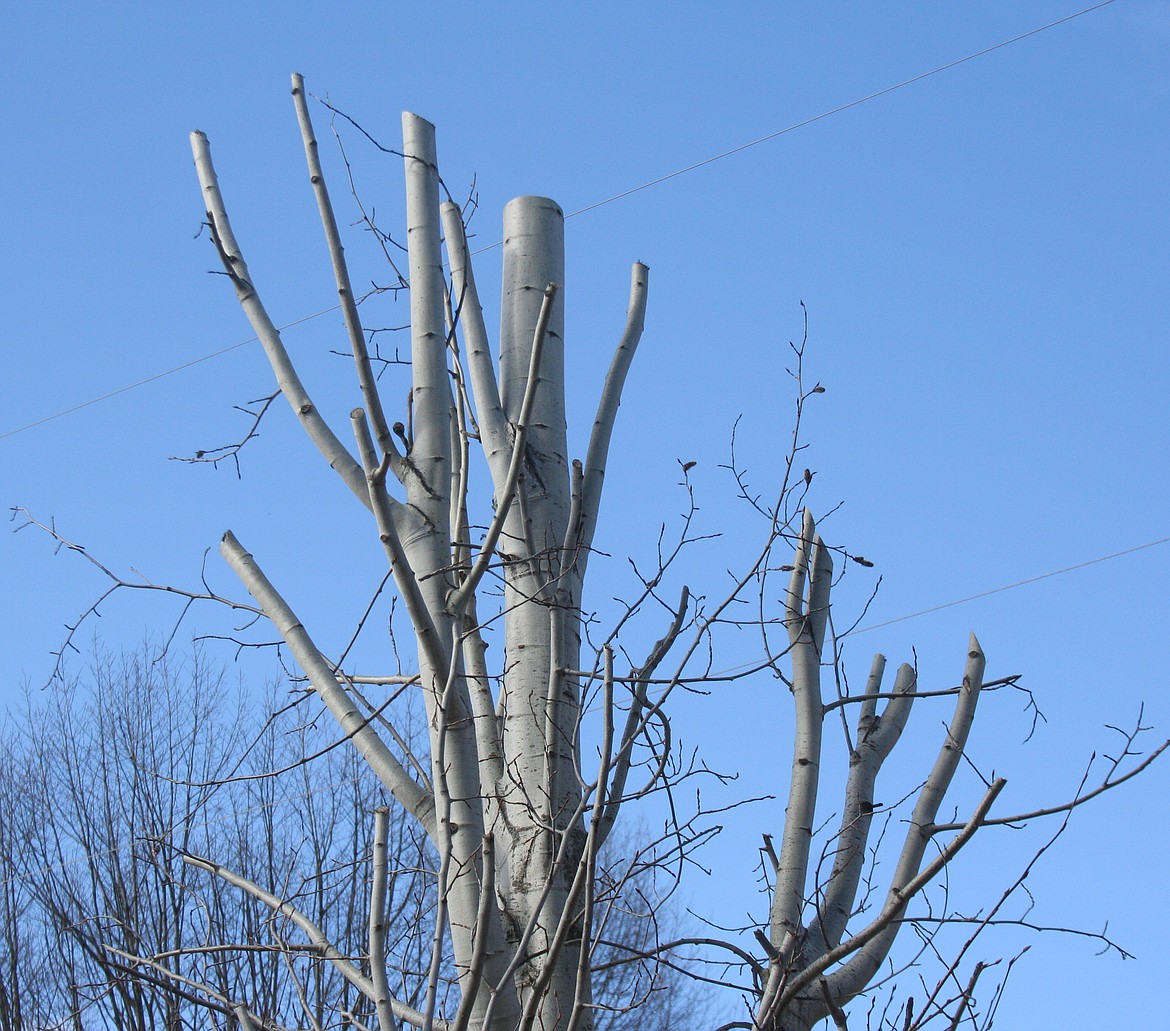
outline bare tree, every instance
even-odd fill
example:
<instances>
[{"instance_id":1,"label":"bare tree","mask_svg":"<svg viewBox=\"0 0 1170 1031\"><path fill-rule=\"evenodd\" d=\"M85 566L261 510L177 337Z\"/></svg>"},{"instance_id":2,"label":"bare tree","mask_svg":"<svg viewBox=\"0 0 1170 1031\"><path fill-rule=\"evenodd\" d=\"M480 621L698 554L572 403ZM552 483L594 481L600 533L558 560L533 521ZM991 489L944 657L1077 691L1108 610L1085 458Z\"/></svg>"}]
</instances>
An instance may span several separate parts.
<instances>
[{"instance_id":1,"label":"bare tree","mask_svg":"<svg viewBox=\"0 0 1170 1031\"><path fill-rule=\"evenodd\" d=\"M365 935L366 864L371 850L370 814L384 799L351 750L341 748L329 725L314 726L302 696L265 719L258 697L224 687L223 676L196 656L186 665L153 660L143 654L96 660L87 675L72 678L44 702L32 702L20 726L6 734L4 767L0 774L0 847L4 862L2 898L6 944L0 1026L6 1029L94 1025L147 1029L205 1026L207 1005L231 1013L222 1000L246 994L265 1025L283 1027L318 1021L346 995L347 984L332 969L305 961L284 945L290 929L261 900L207 890L219 881L183 859L214 853L248 880L269 885L349 950ZM403 932L428 920L435 905L433 862L424 838L402 819L387 820L388 912L398 914ZM430 938L413 933L387 942L408 992L410 976L425 984ZM127 963L142 954L166 958L166 977ZM355 1015L372 1012L359 995L350 1000ZM203 986L197 1004L191 1001L190 981Z\"/></svg>"},{"instance_id":2,"label":"bare tree","mask_svg":"<svg viewBox=\"0 0 1170 1031\"><path fill-rule=\"evenodd\" d=\"M644 328L649 269L633 265L627 319L602 390L583 461L569 455L565 412L562 212L548 198L519 197L505 208L498 368L493 360L459 205L443 193L433 127L415 114L403 115L410 328L409 403L399 420L384 405L325 180L302 80L293 76L293 97L363 403L351 413L352 450L326 421L288 355L232 229L204 133L191 135L210 237L289 406L324 459L365 510L414 634L418 673L411 688L425 711L427 754L416 758L392 712L363 693L386 678L325 655L264 568L267 540L253 554L228 531L219 551L253 598L246 604L200 590L187 597L223 601L267 619L364 767L433 849L437 864L434 913L426 915L430 957L420 983L405 977L386 940L418 931L387 910L387 815L375 813L366 883L366 939L359 948L330 936L303 902L241 873L227 856L197 856L179 842L183 859L271 910L288 956L339 978L336 998L313 1016L317 1026L586 1031L654 996L656 971L706 950L689 968L694 977L740 989L746 1006L737 1026L765 1031L799 1031L827 1018L844 1028L850 1002L870 992L868 1021L893 1027L988 1022L973 996L979 970L953 992L971 943L961 945L916 1013L905 997L884 1012L873 1010L873 993L887 983L895 938L909 924L933 943L932 916L907 913L981 827L1064 812L1129 777L1153 760L1111 767L1099 785L1058 807L1029 814L991 815L1005 781L989 778L959 820L941 816L985 685L983 648L970 636L958 685L920 692L914 667L902 664L890 682L879 654L860 696L838 675L836 698L826 700L821 677L838 672L842 638L830 618L835 560L866 561L826 544L804 502L812 477L796 467L802 406L823 389L803 383L803 344L794 347L795 431L770 502L739 486L762 520L762 539L721 598L702 600L685 587L666 598L678 558L695 539L693 506L674 545L661 541L657 563L608 629L592 625L583 602L612 438L626 376ZM768 918L742 932L679 936L649 934L661 896L643 894L645 923L621 926L614 914L639 911L626 887L641 863L671 884L713 828L709 811L678 806L678 785L711 772L672 743L670 700L682 689L713 680L713 655L727 628L755 629L764 647L758 665L736 676L772 677L792 695L794 728L787 812L778 845L765 836ZM953 704L934 761L907 796L904 828L875 799L875 782L921 695L942 696ZM190 951L126 946L118 961L150 982L172 980L250 1028L267 1025L254 986L183 974ZM628 803L656 795L670 798L667 828L623 866L606 868L603 849ZM849 760L838 829L825 835L816 806L825 775L824 724L840 716L845 727ZM661 614L656 643L635 651L641 615ZM888 838L896 857L885 883L878 884L874 855ZM615 999L606 971L644 969ZM995 921L998 907L967 922L971 940ZM504 656L489 664L486 634L501 629ZM132 585L107 570L115 589ZM472 485L485 469L490 490Z\"/></svg>"},{"instance_id":3,"label":"bare tree","mask_svg":"<svg viewBox=\"0 0 1170 1031\"><path fill-rule=\"evenodd\" d=\"M265 1026L325 1025L349 986L333 969L298 956L288 943L289 928L260 899L207 890L214 879L181 858L212 854L302 911L349 954L360 952L367 929L366 876L373 846L371 813L381 813L387 875L388 952L401 993L414 1003L425 993L432 950L426 927L434 919L436 856L410 822L382 806L386 798L365 772L359 756L334 734L303 689L259 709L256 695L224 688L223 677L196 653L188 664L153 658L147 649L133 656L96 656L88 673L73 678L5 731L0 776L0 917L5 935L0 993L0 1031L98 1023L126 1028L203 1027L208 996L193 1004L179 977L208 986L222 999L245 995ZM629 1000L652 999L639 1013L669 1020L667 996L689 996L679 975L614 957L601 994L620 1003L606 1026L619 1029ZM646 906L648 865L631 871L623 856L611 935L646 948L659 915ZM127 968L126 953L171 957L172 978L153 978ZM352 1019L373 1019L369 1001L349 990ZM444 956L442 977L451 981L450 956ZM419 730L404 725L411 741Z\"/></svg>"}]
</instances>

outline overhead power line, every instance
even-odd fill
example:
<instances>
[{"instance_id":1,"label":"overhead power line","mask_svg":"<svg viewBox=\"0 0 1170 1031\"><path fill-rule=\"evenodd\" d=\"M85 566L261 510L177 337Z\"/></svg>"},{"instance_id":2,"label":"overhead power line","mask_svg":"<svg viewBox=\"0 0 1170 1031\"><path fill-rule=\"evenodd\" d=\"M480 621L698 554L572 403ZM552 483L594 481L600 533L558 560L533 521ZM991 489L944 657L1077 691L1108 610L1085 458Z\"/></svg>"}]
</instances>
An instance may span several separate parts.
<instances>
[{"instance_id":1,"label":"overhead power line","mask_svg":"<svg viewBox=\"0 0 1170 1031\"><path fill-rule=\"evenodd\" d=\"M915 618L1050 578L1170 542L1170 537L1163 538L1078 563L974 594L860 628L852 633L863 633Z\"/></svg>"},{"instance_id":2,"label":"overhead power line","mask_svg":"<svg viewBox=\"0 0 1170 1031\"><path fill-rule=\"evenodd\" d=\"M905 87L989 54L1114 3L1117 0L1104 0L1098 3L990 46L828 110L692 164L578 209L564 216L570 218L606 205L713 163L773 140L799 129L881 97Z\"/></svg>"},{"instance_id":3,"label":"overhead power line","mask_svg":"<svg viewBox=\"0 0 1170 1031\"><path fill-rule=\"evenodd\" d=\"M257 341L257 337L253 336L246 339L153 375L113 390L99 396L0 434L0 440L73 413L98 403L218 357ZM311 320L338 309L340 305L330 307L294 320L279 328L282 331Z\"/></svg>"},{"instance_id":4,"label":"overhead power line","mask_svg":"<svg viewBox=\"0 0 1170 1031\"><path fill-rule=\"evenodd\" d=\"M584 206L566 214L566 219L578 216L659 185L698 169L771 141L797 130L876 99L1009 46L1113 4L1117 0L1103 0L1090 6L934 68L770 133ZM258 338L253 336L177 366L1 433L0 441L179 372L255 342ZM293 320L277 329L282 331L340 309L339 304ZM472 253L478 254L497 248L502 242L495 242Z\"/></svg>"}]
</instances>

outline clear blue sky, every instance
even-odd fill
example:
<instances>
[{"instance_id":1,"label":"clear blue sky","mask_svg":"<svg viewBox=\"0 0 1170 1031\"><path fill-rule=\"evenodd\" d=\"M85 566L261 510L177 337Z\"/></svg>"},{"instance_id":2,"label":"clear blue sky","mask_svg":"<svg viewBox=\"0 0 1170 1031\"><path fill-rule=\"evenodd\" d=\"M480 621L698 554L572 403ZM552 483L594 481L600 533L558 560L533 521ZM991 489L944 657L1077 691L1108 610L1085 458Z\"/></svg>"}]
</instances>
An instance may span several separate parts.
<instances>
[{"instance_id":1,"label":"clear blue sky","mask_svg":"<svg viewBox=\"0 0 1170 1031\"><path fill-rule=\"evenodd\" d=\"M282 411L244 457L245 478L167 460L231 440L245 424L230 408L272 389L255 345L20 433L16 428L250 336L199 226L202 214L186 133L208 132L236 229L270 310L281 324L335 303L287 90L293 70L391 146L404 108L436 122L444 177L458 195L477 177L479 243L496 241L501 205L518 193L549 194L570 212L1074 12L1078 3L496 4L223 4L22 4L7 10L3 43L4 359L0 408L0 484L5 505L25 505L118 571L194 586L203 554L229 526L264 559L325 647L339 648L379 569L360 511L338 492ZM810 313L809 375L827 385L806 422L817 512L839 505L824 534L873 560L884 582L865 622L875 624L1169 536L1168 432L1170 4L1120 0L1103 9L569 221L567 315L578 448L623 315L631 260L652 266L648 327L626 395L599 543L616 561L591 567L596 605L628 584L623 556L650 557L658 523L680 511L677 459L693 461L704 530L729 532L687 572L692 587L713 594L746 526L725 471L731 428L761 490L786 445L791 407L785 348ZM859 677L877 648L899 663L916 651L925 686L949 686L960 673L968 629L980 634L993 676L1022 672L1048 719L1028 746L1018 701L996 697L972 746L980 764L1010 778L1004 809L1026 809L1073 792L1088 754L1115 744L1103 724L1170 726L1165 674L1170 546L1166 544L863 634L849 646L850 667ZM1075 817L1066 837L1033 877L1040 922L1102 927L1140 958L1125 964L1084 942L1043 937L1012 977L1001 1026L1150 1027L1164 1017L1168 770L1166 766ZM31 532L1 535L3 703L44 682L63 630L105 585L88 566ZM785 793L786 699L764 684L739 688L678 714L688 741L708 740L713 766L745 770L744 791ZM733 818L711 861L720 876L688 885L706 914L734 921L711 901L746 908L759 832L779 830L782 801ZM345 348L335 315L292 329L285 338L330 414L341 418L356 401L328 347ZM93 630L114 646L167 634L176 611L155 598L108 603ZM366 199L389 225L399 217L401 168L347 135ZM1003 830L966 856L959 874L1002 885L1020 846ZM349 245L366 278L385 275L366 239ZM872 582L852 574L842 604L859 605ZM208 575L225 592L233 586L213 551ZM354 211L337 178L332 191L346 219ZM483 255L478 275L491 285L497 256ZM370 321L401 315L386 301ZM922 708L924 735L942 718Z\"/></svg>"}]
</instances>

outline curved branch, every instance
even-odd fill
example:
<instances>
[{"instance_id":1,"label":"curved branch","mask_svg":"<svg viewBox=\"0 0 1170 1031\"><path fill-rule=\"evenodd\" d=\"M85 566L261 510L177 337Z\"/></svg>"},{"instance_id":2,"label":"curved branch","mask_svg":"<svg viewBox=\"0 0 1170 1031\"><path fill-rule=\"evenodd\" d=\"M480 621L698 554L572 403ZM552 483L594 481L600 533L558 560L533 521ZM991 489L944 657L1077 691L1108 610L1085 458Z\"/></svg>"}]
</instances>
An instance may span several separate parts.
<instances>
[{"instance_id":1,"label":"curved branch","mask_svg":"<svg viewBox=\"0 0 1170 1031\"><path fill-rule=\"evenodd\" d=\"M549 283L546 288L535 328L527 379L519 416L516 426L511 459L502 490L497 496L497 508L476 560L466 579L455 592L448 603L449 609L455 613L460 612L476 589L494 555L495 547L503 530L514 498L525 456L528 430L539 381L540 362L552 308L559 286L555 283Z\"/></svg>"},{"instance_id":2,"label":"curved branch","mask_svg":"<svg viewBox=\"0 0 1170 1031\"><path fill-rule=\"evenodd\" d=\"M648 266L637 261L631 268L631 283L626 325L607 374L594 422L586 456L580 524L577 534L580 545L578 564L579 576L583 577L594 535L599 511L609 448L625 381L644 328L648 291Z\"/></svg>"},{"instance_id":3,"label":"curved branch","mask_svg":"<svg viewBox=\"0 0 1170 1031\"><path fill-rule=\"evenodd\" d=\"M778 998L775 1012L780 1012L829 967L867 945L897 922L906 904L926 886L955 856L983 824L986 814L1006 784L1005 778L998 778L989 787L971 817L960 832L940 852L937 857L901 888L892 888L883 910L871 924L835 948L825 953L798 974L791 977L782 995ZM852 967L853 961L828 979L835 999L842 1000L851 997L853 993L839 989L839 977Z\"/></svg>"},{"instance_id":4,"label":"curved branch","mask_svg":"<svg viewBox=\"0 0 1170 1031\"><path fill-rule=\"evenodd\" d=\"M351 411L351 419L368 486L369 503L376 520L380 539L386 552L396 584L403 598L422 651L434 669L444 669L448 664L446 653L403 543L399 525L399 516L414 515L414 509L395 504L385 489L385 474L390 461L389 453L384 452L381 461L377 459L373 441L362 408Z\"/></svg>"},{"instance_id":5,"label":"curved branch","mask_svg":"<svg viewBox=\"0 0 1170 1031\"><path fill-rule=\"evenodd\" d=\"M786 626L791 644L793 680L792 685L796 714L791 781L770 920L770 939L775 949L785 952L799 935L806 890L820 772L823 711L820 677L820 660L829 605L833 566L830 552L816 532L815 521L806 508L786 599Z\"/></svg>"},{"instance_id":6,"label":"curved branch","mask_svg":"<svg viewBox=\"0 0 1170 1031\"><path fill-rule=\"evenodd\" d=\"M448 201L442 204L440 209L458 318L463 330L468 360L468 371L476 406L476 417L480 430L481 440L498 498L502 496L512 447L509 439L507 422L502 406L481 305L477 290L461 211L456 203Z\"/></svg>"},{"instance_id":7,"label":"curved branch","mask_svg":"<svg viewBox=\"0 0 1170 1031\"><path fill-rule=\"evenodd\" d=\"M184 854L181 859L189 865L207 871L238 888L288 919L308 937L315 953L330 962L353 987L372 1002L376 1000L377 992L371 979L366 977L355 964L332 945L323 932L310 918L290 903L269 892L254 882L212 861L190 854ZM388 1000L394 1016L419 1028L423 1023L423 1014L392 997ZM435 1026L447 1031L446 1021L437 1021Z\"/></svg>"},{"instance_id":8,"label":"curved branch","mask_svg":"<svg viewBox=\"0 0 1170 1031\"><path fill-rule=\"evenodd\" d=\"M212 161L209 141L204 133L195 130L190 138L212 238L227 273L236 289L238 300L264 349L282 392L308 435L323 456L362 503L368 505L369 499L361 467L332 431L310 398L283 344L280 335L260 299L230 224Z\"/></svg>"},{"instance_id":9,"label":"curved branch","mask_svg":"<svg viewBox=\"0 0 1170 1031\"><path fill-rule=\"evenodd\" d=\"M867 686L866 695L858 715L856 746L851 757L841 822L833 865L815 929L820 941L805 946L809 955L838 945L853 909L864 863L874 808L873 801L876 778L884 762L899 739L908 719L915 695L916 675L912 666L903 663L896 673L893 697L879 717L875 710L885 666L885 656L875 655Z\"/></svg>"},{"instance_id":10,"label":"curved branch","mask_svg":"<svg viewBox=\"0 0 1170 1031\"><path fill-rule=\"evenodd\" d=\"M976 709L986 658L973 632L969 639L969 646L962 687L947 734L933 768L919 794L900 858L891 880L891 886L883 912L901 913L907 899L918 890L909 886L925 884L925 871L920 874L919 869L927 845L934 831L934 819L961 759ZM886 957L899 928L892 921L870 934L865 948L830 978L834 997L843 1001L851 998L864 988ZM987 809L1005 781L1000 778L989 790L979 811L963 828L957 838L943 852L944 856L961 846L982 822ZM926 870L942 868L937 858Z\"/></svg>"},{"instance_id":11,"label":"curved branch","mask_svg":"<svg viewBox=\"0 0 1170 1031\"><path fill-rule=\"evenodd\" d=\"M606 803L598 831L599 844L606 840L614 825L622 802L631 763L634 742L646 725L644 713L648 704L646 682L667 654L681 632L690 600L689 588L683 586L678 607L666 634L656 643L633 684L633 695L622 736L619 750L613 761L611 784L605 793ZM607 686L613 682L612 669L607 669Z\"/></svg>"}]
</instances>

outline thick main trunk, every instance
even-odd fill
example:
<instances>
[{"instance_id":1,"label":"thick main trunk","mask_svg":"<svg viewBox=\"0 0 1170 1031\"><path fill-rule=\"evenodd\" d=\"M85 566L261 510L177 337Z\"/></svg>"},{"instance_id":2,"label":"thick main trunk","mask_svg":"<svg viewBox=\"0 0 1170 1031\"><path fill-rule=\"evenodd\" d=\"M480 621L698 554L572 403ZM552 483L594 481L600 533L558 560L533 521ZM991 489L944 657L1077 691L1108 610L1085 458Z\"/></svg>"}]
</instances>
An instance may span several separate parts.
<instances>
[{"instance_id":1,"label":"thick main trunk","mask_svg":"<svg viewBox=\"0 0 1170 1031\"><path fill-rule=\"evenodd\" d=\"M410 507L423 516L424 529L402 541L443 651L420 646L420 672L427 714L438 828L436 837L441 859L441 891L446 904L456 968L464 994L469 995L479 983L503 989L494 1009L493 1027L512 1027L516 1018L515 1001L506 984L507 953L496 907L481 907L484 789L479 780L479 759L469 696L456 639L457 623L446 606L452 589L450 512L452 403L447 362L447 336L444 319L444 279L440 246L438 177L434 127L416 115L403 114L404 161L406 171L411 298L412 384L415 430L405 483ZM477 991L472 1007L471 1026L482 1027L489 992ZM476 924L481 914L486 915L483 927Z\"/></svg>"},{"instance_id":2,"label":"thick main trunk","mask_svg":"<svg viewBox=\"0 0 1170 1031\"><path fill-rule=\"evenodd\" d=\"M517 943L531 931L518 977L522 1004L534 1013L536 1027L564 1028L575 1004L580 932L566 911L583 839L578 813L580 793L574 762L579 703L577 685L561 671L576 668L579 648L578 589L564 552L572 509L564 403L563 292L559 290L544 340L521 478L500 546L505 558L506 658L501 700L504 764L500 794L508 844L508 885L509 935ZM563 215L555 202L539 197L520 197L506 206L504 220L504 265L500 349L500 398L508 423L515 425L526 389L536 324L547 285L563 280Z\"/></svg>"}]
</instances>

